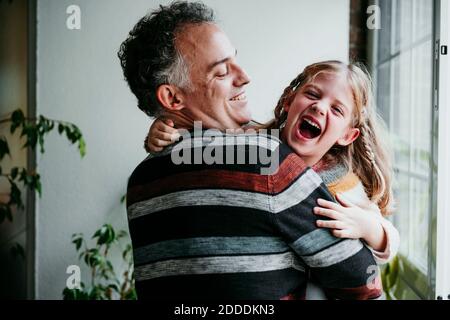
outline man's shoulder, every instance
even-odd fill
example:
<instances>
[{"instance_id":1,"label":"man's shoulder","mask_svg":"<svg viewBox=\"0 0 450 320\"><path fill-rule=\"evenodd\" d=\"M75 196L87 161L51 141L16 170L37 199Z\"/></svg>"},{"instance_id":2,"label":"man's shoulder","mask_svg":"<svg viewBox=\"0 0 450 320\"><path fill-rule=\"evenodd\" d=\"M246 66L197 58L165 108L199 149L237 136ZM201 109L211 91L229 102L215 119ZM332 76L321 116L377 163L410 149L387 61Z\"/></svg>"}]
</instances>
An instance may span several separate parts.
<instances>
[{"instance_id":1,"label":"man's shoulder","mask_svg":"<svg viewBox=\"0 0 450 320\"><path fill-rule=\"evenodd\" d=\"M303 161L285 144L275 135L269 133L253 132L225 133L218 130L208 130L195 133L183 134L181 141L166 148L160 153L150 155L136 167L131 176L129 183L134 184L143 181L149 182L164 176L185 172L218 170L267 175L275 174L279 166L290 167L297 166L305 168Z\"/></svg>"}]
</instances>

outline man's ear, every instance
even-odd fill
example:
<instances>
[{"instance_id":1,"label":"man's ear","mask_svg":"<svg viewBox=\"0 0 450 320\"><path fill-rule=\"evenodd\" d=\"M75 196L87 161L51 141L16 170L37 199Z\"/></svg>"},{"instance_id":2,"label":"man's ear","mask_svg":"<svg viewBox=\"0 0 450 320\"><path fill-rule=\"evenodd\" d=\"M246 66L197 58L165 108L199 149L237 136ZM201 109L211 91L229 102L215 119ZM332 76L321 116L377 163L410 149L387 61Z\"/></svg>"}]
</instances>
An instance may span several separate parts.
<instances>
[{"instance_id":1,"label":"man's ear","mask_svg":"<svg viewBox=\"0 0 450 320\"><path fill-rule=\"evenodd\" d=\"M180 110L184 108L182 95L179 89L172 85L163 84L158 87L156 93L157 98L163 107L169 110L173 111Z\"/></svg>"},{"instance_id":2,"label":"man's ear","mask_svg":"<svg viewBox=\"0 0 450 320\"><path fill-rule=\"evenodd\" d=\"M337 144L341 146L347 146L353 142L358 138L360 134L360 130L357 128L350 128L344 136L337 140Z\"/></svg>"}]
</instances>

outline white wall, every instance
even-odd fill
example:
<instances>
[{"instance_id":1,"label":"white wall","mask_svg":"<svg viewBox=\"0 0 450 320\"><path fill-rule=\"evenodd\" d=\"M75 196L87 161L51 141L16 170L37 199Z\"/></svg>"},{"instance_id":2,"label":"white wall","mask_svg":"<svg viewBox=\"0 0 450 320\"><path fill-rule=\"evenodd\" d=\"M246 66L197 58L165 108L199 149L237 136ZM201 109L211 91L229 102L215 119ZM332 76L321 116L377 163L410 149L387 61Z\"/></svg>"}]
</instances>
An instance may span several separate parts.
<instances>
[{"instance_id":1,"label":"white wall","mask_svg":"<svg viewBox=\"0 0 450 320\"><path fill-rule=\"evenodd\" d=\"M119 200L125 191L128 176L145 155L142 146L150 121L136 106L136 100L125 84L116 54L118 47L137 20L149 10L166 1L125 0L39 0L38 5L38 44L37 97L38 113L57 119L62 119L76 123L84 133L87 144L87 155L82 161L75 147L70 147L66 141L54 134L47 141L45 154L38 159L43 186L43 195L37 205L37 297L41 299L59 299L66 280L66 266L78 263L70 238L72 233L83 232L88 235L107 221L119 228L126 228L125 211ZM253 80L247 91L254 117L258 121L269 120L272 109L285 86L309 63L325 59L348 60L349 0L292 0L288 1L234 0L210 0L204 2L215 9L221 24L238 50L238 58ZM66 25L66 7L72 4L80 5L82 15L82 30L67 30Z\"/></svg>"}]
</instances>

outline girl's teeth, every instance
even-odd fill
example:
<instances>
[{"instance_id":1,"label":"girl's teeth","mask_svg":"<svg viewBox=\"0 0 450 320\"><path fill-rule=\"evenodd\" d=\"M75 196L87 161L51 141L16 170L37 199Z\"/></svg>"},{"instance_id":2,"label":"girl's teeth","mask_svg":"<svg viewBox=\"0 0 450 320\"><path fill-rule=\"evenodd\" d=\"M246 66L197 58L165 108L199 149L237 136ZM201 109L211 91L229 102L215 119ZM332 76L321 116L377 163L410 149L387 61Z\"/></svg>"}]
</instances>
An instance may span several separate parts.
<instances>
[{"instance_id":1,"label":"girl's teeth","mask_svg":"<svg viewBox=\"0 0 450 320\"><path fill-rule=\"evenodd\" d=\"M321 128L318 126L318 125L307 119L303 119L311 125L319 129Z\"/></svg>"}]
</instances>

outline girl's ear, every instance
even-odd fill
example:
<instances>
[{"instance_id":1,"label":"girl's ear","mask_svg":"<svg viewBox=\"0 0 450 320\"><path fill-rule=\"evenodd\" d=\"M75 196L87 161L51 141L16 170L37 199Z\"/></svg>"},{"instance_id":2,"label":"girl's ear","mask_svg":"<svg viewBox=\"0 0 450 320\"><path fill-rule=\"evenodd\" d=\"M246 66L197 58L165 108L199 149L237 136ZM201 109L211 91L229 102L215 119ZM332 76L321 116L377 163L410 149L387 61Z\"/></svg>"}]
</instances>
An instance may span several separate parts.
<instances>
[{"instance_id":1,"label":"girl's ear","mask_svg":"<svg viewBox=\"0 0 450 320\"><path fill-rule=\"evenodd\" d=\"M294 99L294 97L295 93L289 93L286 97L284 101L283 108L283 109L285 112L289 112L290 107Z\"/></svg>"},{"instance_id":2,"label":"girl's ear","mask_svg":"<svg viewBox=\"0 0 450 320\"><path fill-rule=\"evenodd\" d=\"M183 103L183 98L182 94L178 88L172 85L163 84L159 86L156 92L157 98L163 107L167 109L172 111L179 110L183 109L185 107Z\"/></svg>"},{"instance_id":3,"label":"girl's ear","mask_svg":"<svg viewBox=\"0 0 450 320\"><path fill-rule=\"evenodd\" d=\"M349 128L345 135L344 136L337 140L337 144L338 144L341 146L347 146L352 143L358 138L360 134L360 130L357 128Z\"/></svg>"}]
</instances>

